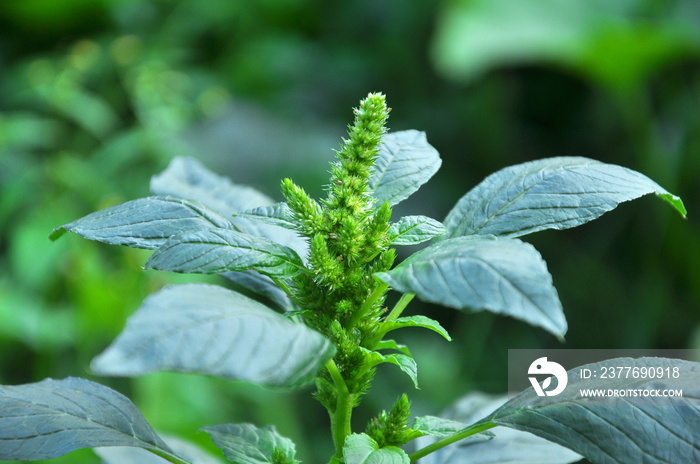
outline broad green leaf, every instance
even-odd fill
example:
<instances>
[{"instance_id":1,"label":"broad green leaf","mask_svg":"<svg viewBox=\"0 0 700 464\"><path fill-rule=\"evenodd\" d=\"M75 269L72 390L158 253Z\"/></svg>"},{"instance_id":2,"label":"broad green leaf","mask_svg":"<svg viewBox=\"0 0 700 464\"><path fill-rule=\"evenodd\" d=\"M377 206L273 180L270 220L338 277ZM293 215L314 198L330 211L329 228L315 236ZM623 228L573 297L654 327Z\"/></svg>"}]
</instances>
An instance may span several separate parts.
<instances>
[{"instance_id":1,"label":"broad green leaf","mask_svg":"<svg viewBox=\"0 0 700 464\"><path fill-rule=\"evenodd\" d=\"M411 356L402 354L391 354L385 355L374 351L364 350L366 355L365 362L365 368L370 368L382 363L389 363L397 366L410 377L416 389L418 389L417 369L417 365L415 361Z\"/></svg>"},{"instance_id":2,"label":"broad green leaf","mask_svg":"<svg viewBox=\"0 0 700 464\"><path fill-rule=\"evenodd\" d=\"M293 213L285 201L271 205L262 206L235 213L234 216L241 218L248 219L293 230L297 228Z\"/></svg>"},{"instance_id":3,"label":"broad green leaf","mask_svg":"<svg viewBox=\"0 0 700 464\"><path fill-rule=\"evenodd\" d=\"M206 229L198 231L187 232L171 237L149 258L145 265L146 269L154 269L185 273L203 273L210 274L231 271L243 271L252 269L269 276L285 279L296 275L304 266L297 253L290 249L264 238L231 230L217 229Z\"/></svg>"},{"instance_id":4,"label":"broad green leaf","mask_svg":"<svg viewBox=\"0 0 700 464\"><path fill-rule=\"evenodd\" d=\"M317 372L334 353L334 347L325 337L301 324L292 322L259 303L238 293L216 286L204 284L171 285L147 298L139 309L128 320L125 329L105 351L93 360L92 369L100 375L135 376L161 370L171 370L202 373L253 382L271 387L292 388L312 382Z\"/></svg>"},{"instance_id":5,"label":"broad green leaf","mask_svg":"<svg viewBox=\"0 0 700 464\"><path fill-rule=\"evenodd\" d=\"M401 218L398 222L392 224L387 234L388 234L392 245L412 245L424 242L445 234L446 230L443 224L433 219L423 216L406 216Z\"/></svg>"},{"instance_id":6,"label":"broad green leaf","mask_svg":"<svg viewBox=\"0 0 700 464\"><path fill-rule=\"evenodd\" d=\"M279 435L274 426L267 426L259 428L251 424L224 424L222 425L204 427L202 430L208 433L217 447L221 449L228 460L234 464L269 464L273 463L272 454L275 448L279 449L287 459L293 460L296 453L294 443L290 440Z\"/></svg>"},{"instance_id":7,"label":"broad green leaf","mask_svg":"<svg viewBox=\"0 0 700 464\"><path fill-rule=\"evenodd\" d=\"M468 235L494 235L515 237L547 229L564 229L578 226L595 219L624 202L652 193L667 201L685 217L686 211L681 199L671 194L647 177L630 169L579 157L558 157L529 162L503 169L491 175L460 199L444 221L447 232L444 238Z\"/></svg>"},{"instance_id":8,"label":"broad green leaf","mask_svg":"<svg viewBox=\"0 0 700 464\"><path fill-rule=\"evenodd\" d=\"M414 293L423 300L455 308L476 311L485 310L514 317L545 329L560 337L566 333L567 325L559 299L551 277L541 256L531 245L516 239L499 238L491 236L472 236L455 238L439 242L411 256L391 271L374 274L381 280L403 293Z\"/></svg>"},{"instance_id":9,"label":"broad green leaf","mask_svg":"<svg viewBox=\"0 0 700 464\"><path fill-rule=\"evenodd\" d=\"M273 204L273 200L251 187L235 184L229 179L212 172L195 159L186 157L176 157L171 162L167 169L161 173L152 177L150 185L152 194L169 195L196 200L224 216L229 217L237 229L248 234L264 237L276 243L292 248L301 256L305 256L308 247L305 241L293 231L275 225L265 224L243 217L231 217L240 212L255 208L268 206Z\"/></svg>"},{"instance_id":10,"label":"broad green leaf","mask_svg":"<svg viewBox=\"0 0 700 464\"><path fill-rule=\"evenodd\" d=\"M450 342L451 338L445 329L436 321L427 317L419 315L414 316L399 318L395 320L382 323L379 331L383 334L390 332L390 331L406 327L421 327L429 329L441 335Z\"/></svg>"},{"instance_id":11,"label":"broad green leaf","mask_svg":"<svg viewBox=\"0 0 700 464\"><path fill-rule=\"evenodd\" d=\"M369 185L377 204L381 204L387 200L392 207L407 198L416 191L436 173L442 163L438 152L428 143L424 132L413 130L407 130L387 134L383 137Z\"/></svg>"},{"instance_id":12,"label":"broad green leaf","mask_svg":"<svg viewBox=\"0 0 700 464\"><path fill-rule=\"evenodd\" d=\"M568 382L564 392L554 396L538 396L532 387L517 395L482 421L529 432L570 448L596 463L624 464L656 462L684 464L690 462L700 462L700 363L664 358L618 358L587 365L568 371ZM583 389L613 390L631 392L623 396L582 397ZM670 374L662 377L634 376L634 368L669 370ZM604 366L629 368L613 379L600 377ZM662 392L669 389L682 391L681 397L655 396L643 396L642 391ZM581 369L588 369L596 375L592 378L581 378ZM678 377L674 378L672 370L678 366Z\"/></svg>"},{"instance_id":13,"label":"broad green leaf","mask_svg":"<svg viewBox=\"0 0 700 464\"><path fill-rule=\"evenodd\" d=\"M92 213L82 218L54 229L50 236L50 240L55 240L67 232L74 232L87 239L100 241L108 244L123 245L138 248L155 249L161 246L170 237L180 233L210 228L233 229L232 223L222 216L199 203L170 196L153 196L131 201Z\"/></svg>"},{"instance_id":14,"label":"broad green leaf","mask_svg":"<svg viewBox=\"0 0 700 464\"><path fill-rule=\"evenodd\" d=\"M271 278L256 271L252 270L246 271L231 271L221 274L233 282L242 286L251 291L267 298L276 304L285 311L292 311L298 308L281 288L277 286Z\"/></svg>"},{"instance_id":15,"label":"broad green leaf","mask_svg":"<svg viewBox=\"0 0 700 464\"><path fill-rule=\"evenodd\" d=\"M399 448L391 446L379 448L377 444L372 438L365 434L352 434L347 437L343 449L344 464L409 464L410 460L403 450Z\"/></svg>"},{"instance_id":16,"label":"broad green leaf","mask_svg":"<svg viewBox=\"0 0 700 464\"><path fill-rule=\"evenodd\" d=\"M79 378L67 378L62 380L46 379L40 382L16 386L0 386L0 460L31 460L56 458L76 449L109 446L128 446L155 450L170 456L176 455L157 435L138 410L128 399L119 393L99 384Z\"/></svg>"},{"instance_id":17,"label":"broad green leaf","mask_svg":"<svg viewBox=\"0 0 700 464\"><path fill-rule=\"evenodd\" d=\"M487 431L477 434L431 453L419 460L419 464L457 464L461 463L478 464L498 464L507 463L530 464L567 464L580 461L581 456L566 448L529 433L507 428L498 427ZM438 419L432 427L440 429L440 420L452 421L463 424L472 424L501 406L507 399L507 395L487 395L476 391L464 397L442 414L445 419ZM411 442L416 449L421 449L436 441L439 437L425 436ZM445 426L446 432L450 428Z\"/></svg>"},{"instance_id":18,"label":"broad green leaf","mask_svg":"<svg viewBox=\"0 0 700 464\"><path fill-rule=\"evenodd\" d=\"M450 436L462 430L466 429L468 425L462 422L442 418L434 416L422 416L415 418L411 429L433 437L442 438ZM493 433L487 431L474 435L468 438L479 438L489 440L494 437Z\"/></svg>"},{"instance_id":19,"label":"broad green leaf","mask_svg":"<svg viewBox=\"0 0 700 464\"><path fill-rule=\"evenodd\" d=\"M141 448L116 446L114 447L98 447L93 450L101 459L103 464L167 464L171 462L164 458ZM178 438L162 435L165 442L180 456L186 458L191 464L222 464L221 460L214 457L206 451L199 447L191 443Z\"/></svg>"}]
</instances>

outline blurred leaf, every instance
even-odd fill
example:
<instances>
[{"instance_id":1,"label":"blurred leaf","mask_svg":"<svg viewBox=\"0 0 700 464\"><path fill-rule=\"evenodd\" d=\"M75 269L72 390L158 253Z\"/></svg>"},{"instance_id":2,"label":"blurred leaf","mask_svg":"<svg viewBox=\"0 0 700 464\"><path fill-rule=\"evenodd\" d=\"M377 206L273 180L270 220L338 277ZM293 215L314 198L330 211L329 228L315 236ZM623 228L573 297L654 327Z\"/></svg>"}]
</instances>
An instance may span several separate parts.
<instances>
[{"instance_id":1,"label":"blurred leaf","mask_svg":"<svg viewBox=\"0 0 700 464\"><path fill-rule=\"evenodd\" d=\"M170 462L164 458L140 448L114 446L116 447L98 447L93 450L102 460L102 464L166 464ZM222 464L221 460L215 458L207 452L191 443L178 438L166 436L162 436L167 445L179 455L183 457L193 464Z\"/></svg>"},{"instance_id":2,"label":"blurred leaf","mask_svg":"<svg viewBox=\"0 0 700 464\"><path fill-rule=\"evenodd\" d=\"M352 434L347 437L343 449L344 464L409 464L410 460L403 450L393 446L389 446L379 449L377 444L372 438L365 434Z\"/></svg>"},{"instance_id":3,"label":"blurred leaf","mask_svg":"<svg viewBox=\"0 0 700 464\"><path fill-rule=\"evenodd\" d=\"M202 373L253 382L271 387L290 388L298 387L311 382L320 368L334 354L334 348L327 339L302 324L292 322L259 303L235 292L216 286L201 284L188 284L167 287L148 297L136 313L130 317L122 334L101 354L93 360L92 369L100 375L135 376L159 370L171 370Z\"/></svg>"}]
</instances>

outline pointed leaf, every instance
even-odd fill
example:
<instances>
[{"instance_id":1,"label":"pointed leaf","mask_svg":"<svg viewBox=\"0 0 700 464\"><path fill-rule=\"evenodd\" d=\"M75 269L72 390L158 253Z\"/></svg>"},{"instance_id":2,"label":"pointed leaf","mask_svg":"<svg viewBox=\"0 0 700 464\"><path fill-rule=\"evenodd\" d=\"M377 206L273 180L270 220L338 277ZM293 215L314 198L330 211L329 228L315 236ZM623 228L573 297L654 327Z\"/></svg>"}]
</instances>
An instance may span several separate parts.
<instances>
[{"instance_id":1,"label":"pointed leaf","mask_svg":"<svg viewBox=\"0 0 700 464\"><path fill-rule=\"evenodd\" d=\"M384 355L375 351L364 350L366 355L365 362L365 368L370 368L382 363L390 363L396 365L405 373L410 377L413 382L416 389L418 389L417 370L417 365L414 359L410 356L402 354L392 354Z\"/></svg>"},{"instance_id":2,"label":"pointed leaf","mask_svg":"<svg viewBox=\"0 0 700 464\"><path fill-rule=\"evenodd\" d=\"M486 464L516 463L521 464L567 464L580 461L581 456L568 449L527 432L498 427L475 435L466 440L459 441L421 458L418 462L422 464L453 464L457 463ZM458 423L471 424L494 411L507 400L507 395L487 395L476 391L464 397L440 416ZM413 442L416 448L420 449L436 441L436 437L420 437ZM476 441L470 438L481 438Z\"/></svg>"},{"instance_id":3,"label":"pointed leaf","mask_svg":"<svg viewBox=\"0 0 700 464\"><path fill-rule=\"evenodd\" d=\"M411 256L391 271L374 275L400 292L414 293L423 300L459 309L469 309L475 311L485 310L514 317L543 328L558 336L564 336L567 327L561 304L546 265L534 247L517 239L498 238L491 236L471 236L451 239L439 242Z\"/></svg>"},{"instance_id":4,"label":"pointed leaf","mask_svg":"<svg viewBox=\"0 0 700 464\"><path fill-rule=\"evenodd\" d=\"M394 340L382 340L375 345L374 350L392 349L400 351L410 357L412 356L407 346L399 344Z\"/></svg>"},{"instance_id":5,"label":"pointed leaf","mask_svg":"<svg viewBox=\"0 0 700 464\"><path fill-rule=\"evenodd\" d=\"M388 234L392 245L412 245L424 242L445 234L446 230L443 224L435 220L425 216L406 216L401 218L398 222L392 224L387 234Z\"/></svg>"},{"instance_id":6,"label":"pointed leaf","mask_svg":"<svg viewBox=\"0 0 700 464\"><path fill-rule=\"evenodd\" d=\"M235 213L234 216L260 222L266 224L273 225L293 230L297 228L297 224L295 221L293 213L285 201L271 205L263 206Z\"/></svg>"},{"instance_id":7,"label":"pointed leaf","mask_svg":"<svg viewBox=\"0 0 700 464\"><path fill-rule=\"evenodd\" d=\"M498 235L515 237L546 229L564 229L578 226L595 219L624 202L652 193L667 201L685 217L686 211L680 198L671 194L647 177L630 169L579 157L559 157L539 160L505 168L491 175L460 199L444 221L448 232L443 238L477 234L484 235Z\"/></svg>"},{"instance_id":8,"label":"pointed leaf","mask_svg":"<svg viewBox=\"0 0 700 464\"><path fill-rule=\"evenodd\" d=\"M411 427L414 431L418 431L426 435L441 438L447 437L467 428L469 426L462 422L441 418L434 416L423 416L421 417L416 417ZM494 435L491 432L487 431L472 436L471 438L492 439Z\"/></svg>"},{"instance_id":9,"label":"pointed leaf","mask_svg":"<svg viewBox=\"0 0 700 464\"><path fill-rule=\"evenodd\" d=\"M202 284L171 285L148 297L134 315L130 317L124 330L110 346L92 362L92 369L100 375L133 376L160 370L172 370L201 373L248 381L272 387L291 388L312 382L316 373L334 353L333 345L323 336L301 324L292 322L259 303L235 292L217 286Z\"/></svg>"},{"instance_id":10,"label":"pointed leaf","mask_svg":"<svg viewBox=\"0 0 700 464\"><path fill-rule=\"evenodd\" d=\"M158 451L174 457L174 453L156 434L132 402L119 393L99 384L79 378L69 378L61 380L46 379L37 383L14 386L0 386L0 460L25 460L50 459L78 449L105 446L123 446L138 447Z\"/></svg>"},{"instance_id":11,"label":"pointed leaf","mask_svg":"<svg viewBox=\"0 0 700 464\"><path fill-rule=\"evenodd\" d=\"M214 173L206 168L197 160L187 157L176 157L171 162L167 169L160 174L152 177L150 186L152 194L163 195L169 195L198 201L226 217L231 217L238 212L264 206L273 205L273 200L251 187L235 184L229 179ZM242 217L234 217L230 220L240 231L250 234L264 237L276 243L292 248L301 256L305 256L308 247L305 241L294 232L280 227L264 224Z\"/></svg>"},{"instance_id":12,"label":"pointed leaf","mask_svg":"<svg viewBox=\"0 0 700 464\"><path fill-rule=\"evenodd\" d=\"M280 450L286 458L293 461L296 451L292 441L279 435L274 426L267 426L259 428L251 424L226 424L206 427L201 429L208 433L217 447L221 449L228 460L234 464L273 464L272 455L276 448Z\"/></svg>"},{"instance_id":13,"label":"pointed leaf","mask_svg":"<svg viewBox=\"0 0 700 464\"><path fill-rule=\"evenodd\" d=\"M593 462L616 464L655 462L681 464L700 461L700 363L661 358L619 358L587 365L568 371L568 382L564 391L558 395L539 397L532 387L519 394L482 421L526 431L573 449ZM645 390L662 392L667 389L682 390L682 396L678 397L633 395L597 397L582 397L582 389L593 389L641 392ZM669 370L670 376L655 377L634 375L634 367L639 374L641 368ZM622 374L613 379L600 377L603 367L623 367ZM599 375L591 379L580 378L581 369L587 369ZM679 367L677 379L672 375L674 367Z\"/></svg>"},{"instance_id":14,"label":"pointed leaf","mask_svg":"<svg viewBox=\"0 0 700 464\"><path fill-rule=\"evenodd\" d=\"M406 327L421 327L429 329L441 335L450 342L451 338L445 329L436 321L427 317L419 315L414 316L399 318L395 320L382 323L380 329L379 329L382 334L388 333L390 331Z\"/></svg>"},{"instance_id":15,"label":"pointed leaf","mask_svg":"<svg viewBox=\"0 0 700 464\"><path fill-rule=\"evenodd\" d=\"M286 279L296 275L303 267L303 263L295 251L261 237L223 229L205 229L197 231L182 233L167 240L146 262L146 268L187 273L222 273L228 271L243 271L252 269L269 276Z\"/></svg>"},{"instance_id":16,"label":"pointed leaf","mask_svg":"<svg viewBox=\"0 0 700 464\"><path fill-rule=\"evenodd\" d=\"M174 197L164 196L153 196L131 201L92 213L82 218L54 229L49 238L55 240L67 231L76 233L87 239L100 241L108 244L123 245L138 248L155 249L161 246L171 236L184 232L210 228L233 229L232 223L222 216L199 203Z\"/></svg>"},{"instance_id":17,"label":"pointed leaf","mask_svg":"<svg viewBox=\"0 0 700 464\"><path fill-rule=\"evenodd\" d=\"M386 134L383 138L370 182L370 187L378 205L388 200L390 205L394 205L404 200L416 191L436 173L442 163L437 151L428 143L424 132L413 130L407 130Z\"/></svg>"},{"instance_id":18,"label":"pointed leaf","mask_svg":"<svg viewBox=\"0 0 700 464\"><path fill-rule=\"evenodd\" d=\"M175 157L163 172L152 177L150 183L150 189L153 195L168 195L195 200L204 204L223 215L229 217L240 211L274 203L269 197L251 187L235 184L229 179L214 173L206 168L196 159L189 157Z\"/></svg>"},{"instance_id":19,"label":"pointed leaf","mask_svg":"<svg viewBox=\"0 0 700 464\"><path fill-rule=\"evenodd\" d=\"M344 464L409 464L410 460L403 450L392 446L385 447L380 449L377 444L372 438L365 434L352 434L347 437L343 449Z\"/></svg>"}]
</instances>

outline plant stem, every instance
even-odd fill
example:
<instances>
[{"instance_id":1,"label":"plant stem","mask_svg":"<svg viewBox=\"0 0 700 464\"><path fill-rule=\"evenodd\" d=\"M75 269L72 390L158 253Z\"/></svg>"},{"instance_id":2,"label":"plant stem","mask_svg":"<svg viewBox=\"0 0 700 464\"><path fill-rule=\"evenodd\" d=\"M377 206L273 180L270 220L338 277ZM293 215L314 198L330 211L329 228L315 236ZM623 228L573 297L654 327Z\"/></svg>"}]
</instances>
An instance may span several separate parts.
<instances>
[{"instance_id":1,"label":"plant stem","mask_svg":"<svg viewBox=\"0 0 700 464\"><path fill-rule=\"evenodd\" d=\"M497 426L497 424L489 423L483 423L481 424L476 424L459 432L439 440L409 455L410 462L414 462L423 457L444 447L456 442Z\"/></svg>"},{"instance_id":2,"label":"plant stem","mask_svg":"<svg viewBox=\"0 0 700 464\"><path fill-rule=\"evenodd\" d=\"M405 293L396 304L390 313L385 319L386 322L394 320L398 318L406 307L415 296L415 293Z\"/></svg>"},{"instance_id":3,"label":"plant stem","mask_svg":"<svg viewBox=\"0 0 700 464\"><path fill-rule=\"evenodd\" d=\"M331 359L325 365L332 378L337 390L336 408L334 412L331 416L331 429L336 452L333 461L342 459L343 453L343 448L346 437L351 434L351 419L353 404L353 400L352 396L349 392L347 386L334 361Z\"/></svg>"},{"instance_id":4,"label":"plant stem","mask_svg":"<svg viewBox=\"0 0 700 464\"><path fill-rule=\"evenodd\" d=\"M371 308L374 304L385 292L389 285L383 282L379 282L379 284L375 288L370 294L363 304L352 316L350 320L347 325L347 330L352 329L355 325L361 321L364 316Z\"/></svg>"}]
</instances>

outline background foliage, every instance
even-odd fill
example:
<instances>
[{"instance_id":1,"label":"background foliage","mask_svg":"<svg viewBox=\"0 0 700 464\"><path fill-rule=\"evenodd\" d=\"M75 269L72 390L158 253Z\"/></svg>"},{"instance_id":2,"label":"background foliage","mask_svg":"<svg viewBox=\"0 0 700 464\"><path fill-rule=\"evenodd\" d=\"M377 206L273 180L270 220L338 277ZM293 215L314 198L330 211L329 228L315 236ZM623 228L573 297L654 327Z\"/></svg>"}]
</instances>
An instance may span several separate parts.
<instances>
[{"instance_id":1,"label":"background foliage","mask_svg":"<svg viewBox=\"0 0 700 464\"><path fill-rule=\"evenodd\" d=\"M700 348L700 210L700 4L693 0L459 0L436 2L386 0L328 1L25 0L0 3L0 225L0 382L14 384L75 375L91 378L87 363L111 341L144 298L167 282L201 280L227 285L219 280L141 271L148 252L104 246L71 237L52 244L46 237L53 228L97 209L147 195L148 179L177 155L194 155L212 169L279 199L279 178L291 177L318 198L329 176L327 163L351 119L350 108L369 91L384 91L392 108L390 129L422 129L443 157L443 169L415 196L397 208L396 215L425 214L441 220L457 199L486 175L508 165L549 156L580 155L637 169L684 199L690 220L682 222L658 200L646 199L626 205L595 222L566 232L547 231L529 237L547 261L569 320L566 348ZM306 463L331 454L326 416L307 393L274 393L248 385L195 376L157 374L134 380L96 379L130 396L157 429L207 443L208 437L195 431L204 424L247 421L276 424L282 434L295 440ZM430 333L412 332L422 390L412 393L415 414L435 414L470 389L503 392L508 348L563 347L550 334L512 320L481 313L471 316L416 302L410 307L440 321L456 340L450 344ZM407 379L386 369L356 416L359 423L412 387ZM88 450L52 462L100 462Z\"/></svg>"}]
</instances>

